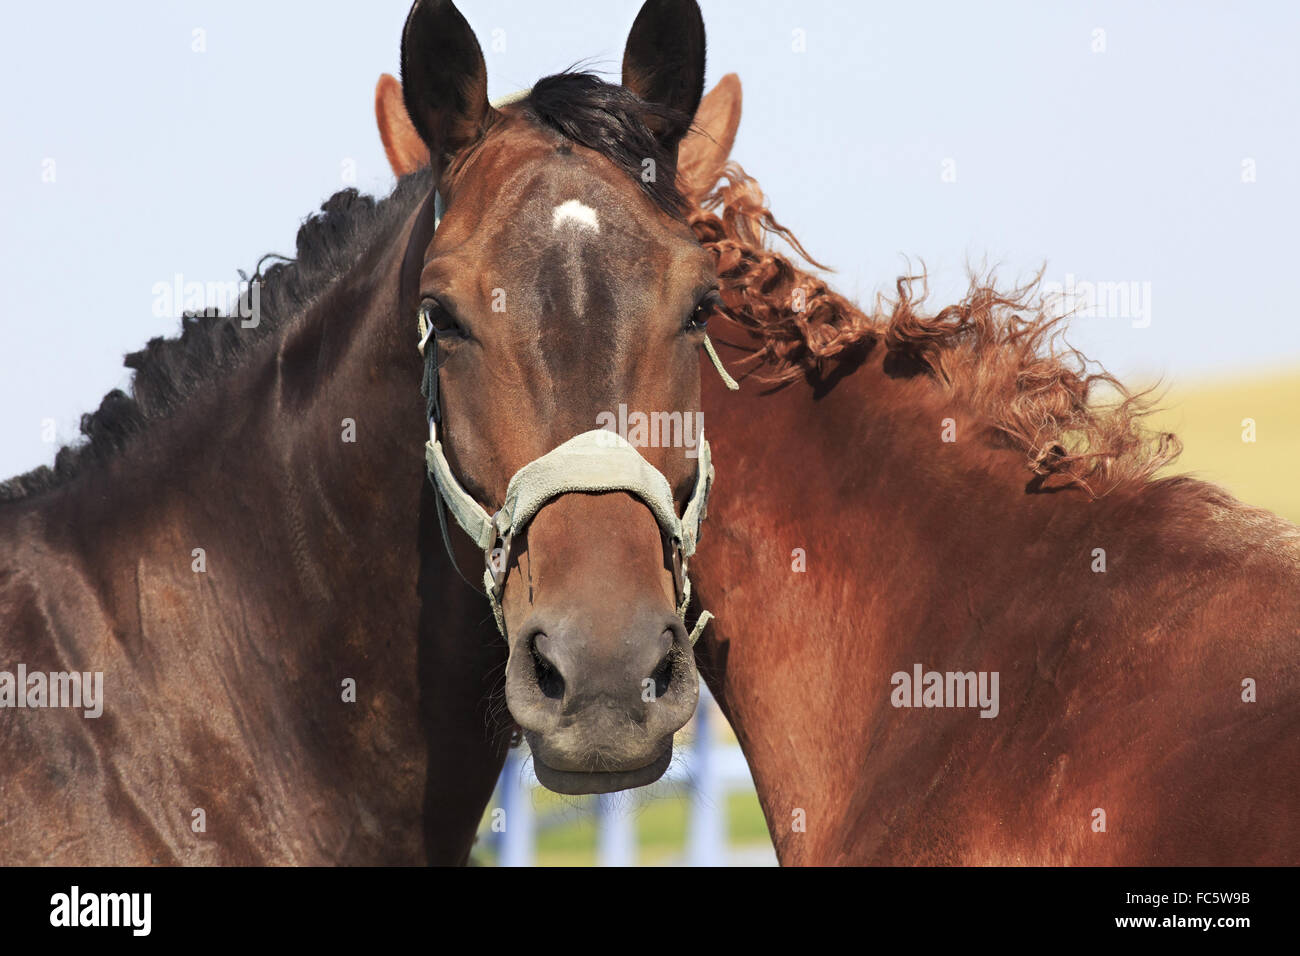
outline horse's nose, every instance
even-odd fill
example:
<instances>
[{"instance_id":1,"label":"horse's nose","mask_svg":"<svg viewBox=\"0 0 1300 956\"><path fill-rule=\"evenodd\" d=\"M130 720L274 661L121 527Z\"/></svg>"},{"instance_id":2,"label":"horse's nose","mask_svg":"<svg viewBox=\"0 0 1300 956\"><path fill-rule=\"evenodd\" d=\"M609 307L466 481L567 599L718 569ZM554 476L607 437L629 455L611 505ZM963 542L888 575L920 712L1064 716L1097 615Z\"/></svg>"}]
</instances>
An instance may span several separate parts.
<instances>
[{"instance_id":1,"label":"horse's nose","mask_svg":"<svg viewBox=\"0 0 1300 956\"><path fill-rule=\"evenodd\" d=\"M588 743L604 751L611 740L626 736L627 729L638 729L637 737L656 737L674 732L688 720L697 701L694 674L684 627L676 616L648 611L628 616L616 633L602 634L574 624L572 617L537 616L527 624L527 638L519 643L506 676L512 713L523 729L546 735L559 728L582 726Z\"/></svg>"},{"instance_id":2,"label":"horse's nose","mask_svg":"<svg viewBox=\"0 0 1300 956\"><path fill-rule=\"evenodd\" d=\"M641 722L645 716L645 704L664 695L671 683L674 641L674 630L670 622L657 633L630 634L620 640L613 654L593 655L586 641L558 628L538 631L532 638L532 651L537 667L539 684L545 694L559 692L563 714L575 714L594 699L602 698L617 703L631 719Z\"/></svg>"}]
</instances>

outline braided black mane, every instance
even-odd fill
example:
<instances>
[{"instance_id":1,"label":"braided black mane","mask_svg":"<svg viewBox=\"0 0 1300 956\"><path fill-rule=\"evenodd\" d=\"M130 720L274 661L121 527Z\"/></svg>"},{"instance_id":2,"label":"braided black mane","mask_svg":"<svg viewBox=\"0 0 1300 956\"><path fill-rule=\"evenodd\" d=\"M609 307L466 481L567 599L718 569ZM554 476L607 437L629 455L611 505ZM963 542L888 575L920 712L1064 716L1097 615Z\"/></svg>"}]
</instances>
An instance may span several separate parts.
<instances>
[{"instance_id":1,"label":"braided black mane","mask_svg":"<svg viewBox=\"0 0 1300 956\"><path fill-rule=\"evenodd\" d=\"M134 371L128 394L116 388L105 395L96 411L81 416L81 440L58 450L53 467L43 466L0 483L0 502L21 499L61 485L91 465L112 456L153 421L166 417L189 397L243 361L262 342L282 331L286 323L355 262L376 236L404 217L431 188L429 171L424 170L403 178L391 196L378 201L349 187L333 195L298 229L295 259L277 262L251 278L259 282L259 323L254 327L241 327L241 315L247 315L247 294L230 314L188 313L182 317L180 334L172 338L154 337L141 350L126 355L124 365Z\"/></svg>"}]
</instances>

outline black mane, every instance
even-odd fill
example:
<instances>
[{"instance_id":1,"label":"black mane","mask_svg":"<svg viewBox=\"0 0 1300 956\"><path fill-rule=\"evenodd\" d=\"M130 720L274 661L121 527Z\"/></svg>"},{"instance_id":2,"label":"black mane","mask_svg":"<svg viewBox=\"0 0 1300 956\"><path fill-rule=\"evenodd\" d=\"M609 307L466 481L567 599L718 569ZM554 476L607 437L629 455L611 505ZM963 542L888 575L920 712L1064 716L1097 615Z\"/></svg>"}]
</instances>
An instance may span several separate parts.
<instances>
[{"instance_id":1,"label":"black mane","mask_svg":"<svg viewBox=\"0 0 1300 956\"><path fill-rule=\"evenodd\" d=\"M350 187L334 194L322 206L320 212L303 221L296 238L296 259L278 262L251 277L260 283L259 324L251 328L242 328L239 308L231 314L187 313L181 318L181 333L173 338L154 337L141 350L127 355L123 365L134 370L129 395L117 388L107 393L96 411L81 415L80 429L83 440L60 448L53 467L43 466L0 483L0 503L29 497L67 482L93 464L114 455L150 422L167 416L190 396L239 363L259 343L281 330L286 322L352 266L376 236L402 219L433 186L427 168L403 178L390 196L378 201Z\"/></svg>"},{"instance_id":2,"label":"black mane","mask_svg":"<svg viewBox=\"0 0 1300 956\"><path fill-rule=\"evenodd\" d=\"M404 217L433 186L428 168L404 177L390 196L378 201L351 188L336 193L300 226L296 241L296 258L276 263L253 277L260 282L259 325L243 329L238 308L233 314L184 314L178 337L151 339L142 350L126 355L124 365L134 370L129 394L115 388L106 395L97 411L82 415L79 429L84 439L59 449L53 467L43 466L0 483L0 503L25 498L66 483L89 466L114 455L152 421L165 417L193 394L241 362L256 345L272 335L355 262L376 236ZM650 131L652 125L685 125L678 111L646 102L620 85L606 83L590 72L568 71L541 79L519 105L532 120L574 142L600 153L629 175L659 208L680 219L688 205L676 185L675 158ZM648 182L642 175L644 159L654 159L656 176Z\"/></svg>"},{"instance_id":3,"label":"black mane","mask_svg":"<svg viewBox=\"0 0 1300 956\"><path fill-rule=\"evenodd\" d=\"M604 82L592 72L567 71L540 79L520 104L526 113L537 122L558 132L568 139L600 153L629 175L659 208L676 218L683 216L688 203L677 187L674 152L667 151L651 130L652 126L667 125L685 128L691 120L673 109L644 101L623 86ZM649 182L642 176L645 159L655 160L655 176Z\"/></svg>"}]
</instances>

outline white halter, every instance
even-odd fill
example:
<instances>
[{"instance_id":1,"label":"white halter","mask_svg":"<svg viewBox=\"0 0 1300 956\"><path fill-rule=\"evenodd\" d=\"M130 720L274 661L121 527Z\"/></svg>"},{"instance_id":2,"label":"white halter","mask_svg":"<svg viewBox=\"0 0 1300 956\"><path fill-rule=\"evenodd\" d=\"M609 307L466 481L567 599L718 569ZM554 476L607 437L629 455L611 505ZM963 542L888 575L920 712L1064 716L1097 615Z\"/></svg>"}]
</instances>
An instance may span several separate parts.
<instances>
[{"instance_id":1,"label":"white halter","mask_svg":"<svg viewBox=\"0 0 1300 956\"><path fill-rule=\"evenodd\" d=\"M418 317L419 349L426 362L425 386L428 391L430 436L425 453L427 469L439 493L438 512L446 546L451 551L443 509L443 503L459 525L484 552L485 566L483 581L500 633L507 636L501 602L513 540L548 502L567 493L624 491L634 495L651 509L672 552L678 604L677 613L684 625L690 595L688 564L698 542L714 476L710 447L700 430L696 481L682 517L678 517L668 480L629 443L613 430L595 429L581 433L520 468L509 481L503 506L492 516L461 485L449 465L437 433L439 412L437 372L433 353L425 350L434 330L421 309ZM706 335L705 350L730 390L740 387L727 373ZM688 637L693 645L713 616L703 610ZM435 195L435 231L441 220L443 209L440 195Z\"/></svg>"}]
</instances>

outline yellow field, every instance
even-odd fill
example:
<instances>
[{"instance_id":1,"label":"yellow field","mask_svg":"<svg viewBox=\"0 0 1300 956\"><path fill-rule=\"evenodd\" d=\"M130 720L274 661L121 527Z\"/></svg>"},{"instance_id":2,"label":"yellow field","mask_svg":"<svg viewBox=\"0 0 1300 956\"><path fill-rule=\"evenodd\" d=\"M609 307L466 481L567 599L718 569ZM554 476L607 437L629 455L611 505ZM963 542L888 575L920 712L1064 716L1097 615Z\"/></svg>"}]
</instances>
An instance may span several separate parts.
<instances>
[{"instance_id":1,"label":"yellow field","mask_svg":"<svg viewBox=\"0 0 1300 956\"><path fill-rule=\"evenodd\" d=\"M1220 485L1245 502L1271 510L1300 525L1300 370L1287 370L1212 382L1180 384L1170 389L1161 404L1163 409L1151 417L1151 426L1175 432L1183 441L1186 449L1166 474L1188 473ZM1245 419L1255 420L1255 442L1242 441Z\"/></svg>"}]
</instances>

